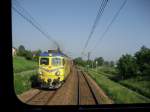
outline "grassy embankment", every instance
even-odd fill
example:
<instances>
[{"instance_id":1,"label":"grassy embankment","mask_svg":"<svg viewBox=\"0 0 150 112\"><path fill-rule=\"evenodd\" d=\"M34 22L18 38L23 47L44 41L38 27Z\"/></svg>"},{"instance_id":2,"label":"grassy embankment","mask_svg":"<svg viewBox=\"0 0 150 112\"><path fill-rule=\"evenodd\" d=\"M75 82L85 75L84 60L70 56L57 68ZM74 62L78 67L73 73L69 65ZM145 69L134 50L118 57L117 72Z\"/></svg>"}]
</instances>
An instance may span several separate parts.
<instances>
[{"instance_id":1,"label":"grassy embankment","mask_svg":"<svg viewBox=\"0 0 150 112\"><path fill-rule=\"evenodd\" d=\"M114 102L118 104L121 103L149 103L150 101L150 99L142 95L137 92L132 90L129 88L122 85L121 84L110 79L109 77L113 77L114 73L112 76L111 71L107 72L108 73L104 73L104 71L97 70L97 71L91 69L89 70L88 71L89 74L98 84L106 93L113 101L114 99ZM109 73L110 72L110 75Z\"/></svg>"},{"instance_id":2,"label":"grassy embankment","mask_svg":"<svg viewBox=\"0 0 150 112\"><path fill-rule=\"evenodd\" d=\"M116 77L117 74L115 69L111 67L100 67L97 71L97 72L102 74L109 78L110 79L119 83L122 85L127 87L137 92L138 92L138 93L150 98L150 77L146 76L148 77L144 76L146 77L143 76L142 78L141 76L137 77L133 77L128 79L122 80L117 80ZM96 71L95 69L92 70Z\"/></svg>"},{"instance_id":3,"label":"grassy embankment","mask_svg":"<svg viewBox=\"0 0 150 112\"><path fill-rule=\"evenodd\" d=\"M37 74L37 67L38 63L34 61L30 61L25 59L24 57L20 57L16 56L17 57L13 57L13 62L14 78L14 88L17 95L22 93L27 90L31 88L31 86L34 76L38 75Z\"/></svg>"}]
</instances>

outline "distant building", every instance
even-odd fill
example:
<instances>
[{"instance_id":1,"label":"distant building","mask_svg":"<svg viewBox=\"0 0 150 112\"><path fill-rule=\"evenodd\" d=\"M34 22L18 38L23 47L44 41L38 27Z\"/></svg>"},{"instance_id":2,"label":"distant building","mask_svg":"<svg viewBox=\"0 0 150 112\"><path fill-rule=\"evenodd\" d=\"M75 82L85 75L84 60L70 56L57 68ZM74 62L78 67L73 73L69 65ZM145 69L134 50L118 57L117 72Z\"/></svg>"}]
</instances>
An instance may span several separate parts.
<instances>
[{"instance_id":1,"label":"distant building","mask_svg":"<svg viewBox=\"0 0 150 112\"><path fill-rule=\"evenodd\" d=\"M17 51L17 49L13 47L12 50L12 56L15 56Z\"/></svg>"}]
</instances>

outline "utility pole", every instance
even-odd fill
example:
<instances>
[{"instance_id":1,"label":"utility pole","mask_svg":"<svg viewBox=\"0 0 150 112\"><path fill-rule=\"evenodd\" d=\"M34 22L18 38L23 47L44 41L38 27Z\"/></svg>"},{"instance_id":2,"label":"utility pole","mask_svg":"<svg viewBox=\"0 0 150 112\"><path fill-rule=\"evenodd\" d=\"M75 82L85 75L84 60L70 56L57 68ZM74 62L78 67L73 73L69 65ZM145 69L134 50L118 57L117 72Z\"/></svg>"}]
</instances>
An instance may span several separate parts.
<instances>
[{"instance_id":1,"label":"utility pole","mask_svg":"<svg viewBox=\"0 0 150 112\"><path fill-rule=\"evenodd\" d=\"M88 52L88 62L90 58L90 52Z\"/></svg>"},{"instance_id":2,"label":"utility pole","mask_svg":"<svg viewBox=\"0 0 150 112\"><path fill-rule=\"evenodd\" d=\"M97 70L97 66L98 62L97 61L95 62L96 66L96 72Z\"/></svg>"},{"instance_id":3,"label":"utility pole","mask_svg":"<svg viewBox=\"0 0 150 112\"><path fill-rule=\"evenodd\" d=\"M90 57L91 53L89 51L88 53L88 68L90 65Z\"/></svg>"}]
</instances>

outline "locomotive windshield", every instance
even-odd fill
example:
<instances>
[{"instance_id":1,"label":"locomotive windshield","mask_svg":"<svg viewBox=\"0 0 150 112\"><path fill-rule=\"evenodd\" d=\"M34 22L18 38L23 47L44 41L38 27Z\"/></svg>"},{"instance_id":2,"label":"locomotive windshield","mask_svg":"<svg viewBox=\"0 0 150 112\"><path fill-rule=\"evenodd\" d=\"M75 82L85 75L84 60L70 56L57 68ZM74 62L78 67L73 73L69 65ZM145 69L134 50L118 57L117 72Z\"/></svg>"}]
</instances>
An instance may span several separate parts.
<instances>
[{"instance_id":1,"label":"locomotive windshield","mask_svg":"<svg viewBox=\"0 0 150 112\"><path fill-rule=\"evenodd\" d=\"M49 65L49 58L41 58L40 61L40 65L44 64L45 65Z\"/></svg>"},{"instance_id":2,"label":"locomotive windshield","mask_svg":"<svg viewBox=\"0 0 150 112\"><path fill-rule=\"evenodd\" d=\"M52 65L55 66L60 66L61 64L61 59L59 58L52 58Z\"/></svg>"}]
</instances>

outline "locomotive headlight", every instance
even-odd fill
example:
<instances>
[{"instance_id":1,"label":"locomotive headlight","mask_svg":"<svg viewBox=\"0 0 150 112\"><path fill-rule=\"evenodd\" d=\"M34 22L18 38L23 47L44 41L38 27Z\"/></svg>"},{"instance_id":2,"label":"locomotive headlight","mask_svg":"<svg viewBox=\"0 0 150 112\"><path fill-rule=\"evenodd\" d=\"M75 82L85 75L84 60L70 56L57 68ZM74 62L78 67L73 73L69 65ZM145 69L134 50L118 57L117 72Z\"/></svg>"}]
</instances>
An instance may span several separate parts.
<instances>
[{"instance_id":1,"label":"locomotive headlight","mask_svg":"<svg viewBox=\"0 0 150 112\"><path fill-rule=\"evenodd\" d=\"M42 73L43 72L39 71L39 74L42 75Z\"/></svg>"},{"instance_id":2,"label":"locomotive headlight","mask_svg":"<svg viewBox=\"0 0 150 112\"><path fill-rule=\"evenodd\" d=\"M60 74L60 72L58 71L54 73L56 74L54 75L59 76Z\"/></svg>"}]
</instances>

